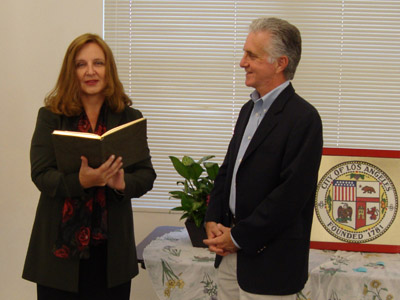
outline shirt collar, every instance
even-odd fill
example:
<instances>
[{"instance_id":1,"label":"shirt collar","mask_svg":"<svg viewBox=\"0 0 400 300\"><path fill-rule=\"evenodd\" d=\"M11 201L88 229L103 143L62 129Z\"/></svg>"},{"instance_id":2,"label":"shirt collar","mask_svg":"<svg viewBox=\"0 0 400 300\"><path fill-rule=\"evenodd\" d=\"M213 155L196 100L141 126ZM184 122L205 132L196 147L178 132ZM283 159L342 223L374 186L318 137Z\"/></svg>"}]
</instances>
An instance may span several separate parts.
<instances>
[{"instance_id":1,"label":"shirt collar","mask_svg":"<svg viewBox=\"0 0 400 300\"><path fill-rule=\"evenodd\" d=\"M264 103L267 101L272 103L279 95L290 83L290 81L288 80L286 81L271 91L262 97L260 98L259 94L256 89L250 94L251 100L255 103L259 100L261 99Z\"/></svg>"}]
</instances>

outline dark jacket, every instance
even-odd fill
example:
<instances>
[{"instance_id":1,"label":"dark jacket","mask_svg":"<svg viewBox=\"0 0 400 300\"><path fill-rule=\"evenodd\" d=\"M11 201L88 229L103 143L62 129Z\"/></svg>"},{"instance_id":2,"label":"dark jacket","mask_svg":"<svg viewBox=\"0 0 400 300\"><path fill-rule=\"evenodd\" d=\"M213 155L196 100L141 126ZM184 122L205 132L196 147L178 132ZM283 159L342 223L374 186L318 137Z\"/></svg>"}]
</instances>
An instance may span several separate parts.
<instances>
[{"instance_id":1,"label":"dark jacket","mask_svg":"<svg viewBox=\"0 0 400 300\"><path fill-rule=\"evenodd\" d=\"M241 247L237 254L237 276L240 287L250 293L270 295L283 295L294 294L302 289L308 277L308 267L309 245L315 194L322 149L322 126L320 116L314 107L297 95L291 84L277 97L257 129L238 169L236 180L236 225L231 232L234 239ZM241 109L227 153L215 182L206 216L206 221L216 221L228 227L231 223L231 215L228 203L234 165L243 135L253 107L253 101L248 101ZM216 268L223 257L216 256Z\"/></svg>"},{"instance_id":2,"label":"dark jacket","mask_svg":"<svg viewBox=\"0 0 400 300\"><path fill-rule=\"evenodd\" d=\"M35 130L33 135L30 154L31 160L31 172L32 180L41 193L26 258L23 274L23 278L46 286L77 293L78 288L79 260L58 258L53 255L52 251L58 232L65 197L82 197L86 194L79 182L78 173L65 175L58 171L51 136L52 130L72 130L77 117L67 117L55 114L43 107L39 111ZM134 236L131 198L141 196L151 189L156 176L150 157L146 160L124 169L126 186L124 196L117 195L112 189L106 188L106 194L108 214L108 234L107 247L108 259L107 263L108 271L107 278L109 288L126 282L138 274L138 268ZM142 117L141 111L128 107L121 113L108 112L106 119L106 128L110 129L117 126Z\"/></svg>"}]
</instances>

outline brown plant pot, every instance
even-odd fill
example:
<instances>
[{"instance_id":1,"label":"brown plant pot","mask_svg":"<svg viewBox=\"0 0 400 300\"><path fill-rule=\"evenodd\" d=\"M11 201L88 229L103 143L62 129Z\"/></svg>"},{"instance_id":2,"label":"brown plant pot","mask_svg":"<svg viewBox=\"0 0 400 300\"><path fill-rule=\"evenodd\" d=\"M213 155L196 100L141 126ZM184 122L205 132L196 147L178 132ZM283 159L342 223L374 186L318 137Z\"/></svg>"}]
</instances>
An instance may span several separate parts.
<instances>
[{"instance_id":1,"label":"brown plant pot","mask_svg":"<svg viewBox=\"0 0 400 300\"><path fill-rule=\"evenodd\" d=\"M187 230L193 247L197 247L208 248L203 242L204 239L207 239L207 235L204 226L201 226L200 228L196 226L195 222L192 220L186 219L185 224Z\"/></svg>"}]
</instances>

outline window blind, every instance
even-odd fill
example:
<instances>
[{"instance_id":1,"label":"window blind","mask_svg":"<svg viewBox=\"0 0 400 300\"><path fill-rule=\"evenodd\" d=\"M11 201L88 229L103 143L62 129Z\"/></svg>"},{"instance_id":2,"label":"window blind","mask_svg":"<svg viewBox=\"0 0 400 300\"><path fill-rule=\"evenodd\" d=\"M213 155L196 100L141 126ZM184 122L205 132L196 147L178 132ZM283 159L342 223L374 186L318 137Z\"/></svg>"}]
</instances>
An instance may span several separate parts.
<instances>
[{"instance_id":1,"label":"window blind","mask_svg":"<svg viewBox=\"0 0 400 300\"><path fill-rule=\"evenodd\" d=\"M133 0L104 0L104 38L112 49L116 58L120 77L128 94L134 102L133 106L139 109L148 120L148 138L154 166L158 176L153 190L140 199L133 199L133 207L170 208L179 205L177 201L169 199L168 191L177 189L176 181L180 180L167 156L172 155L180 158L185 154L197 159L205 155L216 155L214 161L222 163L240 107L247 101L252 90L244 85L244 72L239 66L249 25L252 20L261 16L283 18L296 25L302 33L303 45L302 58L293 82L296 91L318 109L324 123L324 147L400 150L400 1L264 1L243 1Z\"/></svg>"}]
</instances>

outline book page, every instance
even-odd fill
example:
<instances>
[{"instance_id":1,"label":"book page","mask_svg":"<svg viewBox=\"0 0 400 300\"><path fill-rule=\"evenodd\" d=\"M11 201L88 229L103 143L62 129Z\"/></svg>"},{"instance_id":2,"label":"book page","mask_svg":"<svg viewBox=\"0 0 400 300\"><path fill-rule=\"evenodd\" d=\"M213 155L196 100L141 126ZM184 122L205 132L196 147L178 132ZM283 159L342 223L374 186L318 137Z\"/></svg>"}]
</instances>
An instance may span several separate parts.
<instances>
[{"instance_id":1,"label":"book page","mask_svg":"<svg viewBox=\"0 0 400 300\"><path fill-rule=\"evenodd\" d=\"M54 135L69 136L81 138L95 139L100 140L101 138L102 137L98 135L93 133L81 132L70 131L54 130L53 133Z\"/></svg>"},{"instance_id":2,"label":"book page","mask_svg":"<svg viewBox=\"0 0 400 300\"><path fill-rule=\"evenodd\" d=\"M135 120L124 124L111 129L104 133L101 137L102 138L106 136L122 129L145 120L145 118L141 118L136 120Z\"/></svg>"}]
</instances>

